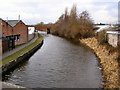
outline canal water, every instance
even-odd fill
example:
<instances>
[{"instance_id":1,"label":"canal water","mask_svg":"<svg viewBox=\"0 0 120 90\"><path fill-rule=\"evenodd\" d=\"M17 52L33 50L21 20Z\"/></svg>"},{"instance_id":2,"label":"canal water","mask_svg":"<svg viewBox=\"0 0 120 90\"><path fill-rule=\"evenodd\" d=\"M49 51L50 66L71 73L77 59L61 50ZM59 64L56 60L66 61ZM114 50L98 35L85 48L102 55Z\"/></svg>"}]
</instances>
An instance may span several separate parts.
<instances>
[{"instance_id":1,"label":"canal water","mask_svg":"<svg viewBox=\"0 0 120 90\"><path fill-rule=\"evenodd\" d=\"M88 48L81 45L79 45L71 41L69 41L60 37L54 36L49 34L48 36L46 33L42 33L44 39L44 43L42 47L27 61L20 66L8 75L6 75L6 77L5 81L11 83L18 85L19 85L30 88L102 88L102 80L101 71L97 68L98 64L98 59L92 51Z\"/></svg>"}]
</instances>

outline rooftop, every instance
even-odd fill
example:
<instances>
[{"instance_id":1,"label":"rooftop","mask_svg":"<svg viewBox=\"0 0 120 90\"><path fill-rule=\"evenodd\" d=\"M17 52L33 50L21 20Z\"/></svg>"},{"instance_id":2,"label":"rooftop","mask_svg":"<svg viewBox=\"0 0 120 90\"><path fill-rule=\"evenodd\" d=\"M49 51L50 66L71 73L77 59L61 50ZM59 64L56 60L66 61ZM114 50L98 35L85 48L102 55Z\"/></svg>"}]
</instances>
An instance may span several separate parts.
<instances>
[{"instance_id":1,"label":"rooftop","mask_svg":"<svg viewBox=\"0 0 120 90\"><path fill-rule=\"evenodd\" d=\"M108 31L105 33L114 34L120 34L120 31L116 30L114 31Z\"/></svg>"},{"instance_id":2,"label":"rooftop","mask_svg":"<svg viewBox=\"0 0 120 90\"><path fill-rule=\"evenodd\" d=\"M5 20L7 23L13 27L18 23L21 21L19 20Z\"/></svg>"}]
</instances>

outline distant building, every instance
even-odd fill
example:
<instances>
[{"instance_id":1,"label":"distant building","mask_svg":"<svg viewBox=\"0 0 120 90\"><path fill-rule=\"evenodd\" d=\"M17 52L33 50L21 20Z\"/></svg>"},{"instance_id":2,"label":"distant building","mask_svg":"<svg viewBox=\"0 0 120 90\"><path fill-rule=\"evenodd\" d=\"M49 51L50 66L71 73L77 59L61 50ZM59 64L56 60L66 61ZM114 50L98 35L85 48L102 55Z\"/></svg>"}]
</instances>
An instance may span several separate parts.
<instances>
[{"instance_id":1,"label":"distant building","mask_svg":"<svg viewBox=\"0 0 120 90\"><path fill-rule=\"evenodd\" d=\"M5 49L4 45L6 45L7 46L7 42L6 44L7 40L8 40L8 49L12 48L12 50L15 46L16 45L28 42L28 29L26 25L20 20L2 20L0 17L0 33L2 37L1 40L2 38L2 42L3 46L1 47L3 47L3 51L6 51L7 49L7 47Z\"/></svg>"},{"instance_id":2,"label":"distant building","mask_svg":"<svg viewBox=\"0 0 120 90\"><path fill-rule=\"evenodd\" d=\"M28 35L29 33L28 38L30 40L35 37L34 31L35 33L35 27L31 27L33 26L29 27L28 25Z\"/></svg>"},{"instance_id":3,"label":"distant building","mask_svg":"<svg viewBox=\"0 0 120 90\"><path fill-rule=\"evenodd\" d=\"M28 30L29 34L33 34L35 31L35 27L28 27Z\"/></svg>"}]
</instances>

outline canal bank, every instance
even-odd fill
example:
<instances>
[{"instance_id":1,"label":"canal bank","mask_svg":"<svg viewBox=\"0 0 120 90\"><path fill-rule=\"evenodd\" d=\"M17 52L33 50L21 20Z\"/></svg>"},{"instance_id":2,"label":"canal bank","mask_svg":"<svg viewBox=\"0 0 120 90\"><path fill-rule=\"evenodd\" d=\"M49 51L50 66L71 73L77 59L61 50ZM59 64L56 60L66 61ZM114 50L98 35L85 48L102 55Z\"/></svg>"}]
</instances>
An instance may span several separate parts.
<instances>
[{"instance_id":1,"label":"canal bank","mask_svg":"<svg viewBox=\"0 0 120 90\"><path fill-rule=\"evenodd\" d=\"M101 88L104 86L101 84L103 79L102 80L101 71L97 68L98 64L98 59L92 51L88 48L87 47L85 48L81 45L79 45L66 39L51 35L43 34L44 42L43 46L31 57L30 56L29 60L22 65L11 73L10 75L6 75L6 79L3 81L10 83L11 83L29 88Z\"/></svg>"},{"instance_id":2,"label":"canal bank","mask_svg":"<svg viewBox=\"0 0 120 90\"><path fill-rule=\"evenodd\" d=\"M34 90L32 89L31 89L24 87L16 85L10 84L12 83L1 82L0 83L2 86L3 87L0 87L1 90L10 90L8 89L13 90L17 89L22 90Z\"/></svg>"},{"instance_id":3,"label":"canal bank","mask_svg":"<svg viewBox=\"0 0 120 90\"><path fill-rule=\"evenodd\" d=\"M15 53L17 53L20 52L18 53L25 51L24 53L23 53L15 59L11 60L5 64L4 63L1 67L2 69L2 73L1 71L0 73L3 77L2 76L2 80L4 76L5 75L10 72L12 71L22 63L23 63L31 57L43 44L43 40L41 38L43 37L40 37L39 33L38 35L38 39L34 42L28 46L27 46L19 51ZM26 51L27 48L28 48L30 49ZM10 55L9 58L11 57Z\"/></svg>"},{"instance_id":4,"label":"canal bank","mask_svg":"<svg viewBox=\"0 0 120 90\"><path fill-rule=\"evenodd\" d=\"M119 53L115 52L111 54L110 54L109 50L106 49L106 46L102 45L99 45L97 39L95 38L88 38L86 39L81 39L80 41L81 43L86 45L91 48L99 59L100 60L100 64L101 64L99 68L102 72L104 80L103 82L104 88L119 88L119 67L117 59L118 55L118 54Z\"/></svg>"}]
</instances>

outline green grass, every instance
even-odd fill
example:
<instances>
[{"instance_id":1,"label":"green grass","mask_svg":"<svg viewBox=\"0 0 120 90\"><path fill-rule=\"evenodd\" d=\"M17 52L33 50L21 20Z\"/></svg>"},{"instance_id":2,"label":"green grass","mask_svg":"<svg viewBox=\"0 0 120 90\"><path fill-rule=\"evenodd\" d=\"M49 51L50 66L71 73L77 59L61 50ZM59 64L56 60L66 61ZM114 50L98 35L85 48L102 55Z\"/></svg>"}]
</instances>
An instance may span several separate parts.
<instances>
[{"instance_id":1,"label":"green grass","mask_svg":"<svg viewBox=\"0 0 120 90\"><path fill-rule=\"evenodd\" d=\"M40 43L41 43L42 39L41 35L38 33L38 39L33 43L27 46L15 53L3 59L2 60L2 65L7 64L5 63L12 61L10 60L14 60L21 55L22 55L36 46ZM1 63L0 65L1 67Z\"/></svg>"}]
</instances>

